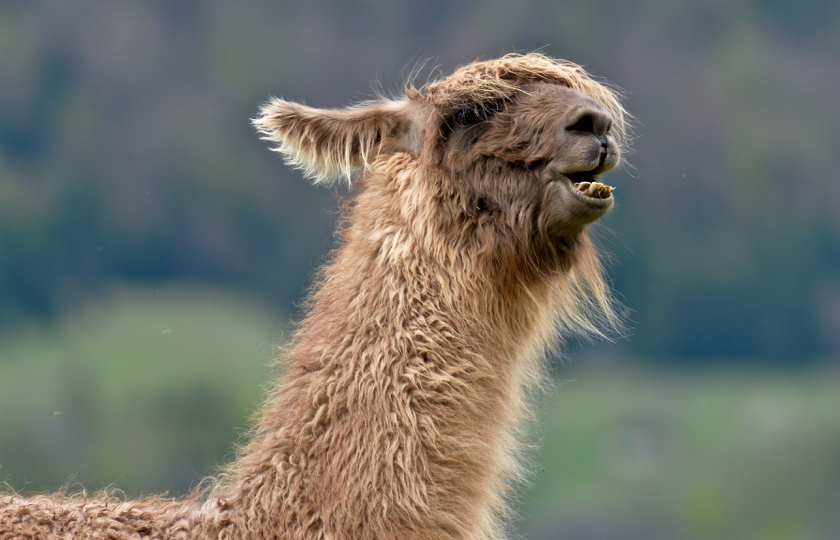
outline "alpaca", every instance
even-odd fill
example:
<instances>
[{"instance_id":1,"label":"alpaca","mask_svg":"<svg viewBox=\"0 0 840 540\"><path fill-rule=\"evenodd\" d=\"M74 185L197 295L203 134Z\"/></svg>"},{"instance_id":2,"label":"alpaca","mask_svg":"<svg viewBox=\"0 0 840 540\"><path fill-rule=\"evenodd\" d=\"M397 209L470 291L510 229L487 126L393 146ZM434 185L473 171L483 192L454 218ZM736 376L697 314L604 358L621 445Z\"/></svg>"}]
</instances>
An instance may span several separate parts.
<instances>
[{"instance_id":1,"label":"alpaca","mask_svg":"<svg viewBox=\"0 0 840 540\"><path fill-rule=\"evenodd\" d=\"M186 499L152 498L132 502L108 495L6 495L0 498L0 538L73 538L405 540L491 540L505 537L511 491L524 474L520 458L530 393L544 381L544 357L560 338L574 332L602 336L620 331L620 323L587 228L614 206L613 188L600 183L600 175L618 166L627 143L628 119L616 91L590 77L580 66L533 53L473 63L419 89L408 83L401 99L380 99L343 110L321 110L273 98L253 123L288 161L318 183L352 179L353 193L345 207L337 250L318 276L301 322L280 361L286 368L263 405L251 437L232 464Z\"/></svg>"}]
</instances>

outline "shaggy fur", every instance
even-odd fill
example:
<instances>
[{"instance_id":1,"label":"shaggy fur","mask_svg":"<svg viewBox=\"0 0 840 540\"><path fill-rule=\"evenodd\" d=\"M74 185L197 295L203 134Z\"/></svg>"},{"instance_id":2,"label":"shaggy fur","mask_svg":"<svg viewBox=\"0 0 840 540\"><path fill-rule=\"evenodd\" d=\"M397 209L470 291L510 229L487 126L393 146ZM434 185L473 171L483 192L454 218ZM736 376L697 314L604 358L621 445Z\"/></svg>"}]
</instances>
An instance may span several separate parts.
<instances>
[{"instance_id":1,"label":"shaggy fur","mask_svg":"<svg viewBox=\"0 0 840 540\"><path fill-rule=\"evenodd\" d=\"M61 495L0 498L0 538L172 538L373 540L502 539L510 489L522 475L517 456L522 444L519 428L528 415L527 392L542 381L542 358L558 336L572 332L601 335L620 328L586 227L612 207L611 189L598 183L600 174L618 165L627 134L625 114L614 90L594 80L578 66L531 53L471 64L420 90L409 86L401 100L381 100L345 110L319 110L277 99L266 104L255 124L291 163L320 184L342 176L352 180L356 193L347 204L340 232L340 247L320 274L304 319L280 361L286 368L263 407L250 443L213 484L184 500L151 499L137 502Z\"/></svg>"}]
</instances>

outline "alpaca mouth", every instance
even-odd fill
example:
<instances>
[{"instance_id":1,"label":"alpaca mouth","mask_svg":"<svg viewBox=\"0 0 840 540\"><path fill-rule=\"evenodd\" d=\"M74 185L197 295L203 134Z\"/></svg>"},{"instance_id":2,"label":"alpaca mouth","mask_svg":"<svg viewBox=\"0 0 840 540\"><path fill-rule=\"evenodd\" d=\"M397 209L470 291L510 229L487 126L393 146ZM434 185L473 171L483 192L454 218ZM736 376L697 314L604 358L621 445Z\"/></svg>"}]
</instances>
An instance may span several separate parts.
<instances>
[{"instance_id":1,"label":"alpaca mouth","mask_svg":"<svg viewBox=\"0 0 840 540\"><path fill-rule=\"evenodd\" d=\"M592 173L592 171L583 172L567 174L565 175L569 180L575 194L583 198L588 201L595 202L600 200L605 201L612 198L612 192L616 188L603 184L599 180L599 176Z\"/></svg>"}]
</instances>

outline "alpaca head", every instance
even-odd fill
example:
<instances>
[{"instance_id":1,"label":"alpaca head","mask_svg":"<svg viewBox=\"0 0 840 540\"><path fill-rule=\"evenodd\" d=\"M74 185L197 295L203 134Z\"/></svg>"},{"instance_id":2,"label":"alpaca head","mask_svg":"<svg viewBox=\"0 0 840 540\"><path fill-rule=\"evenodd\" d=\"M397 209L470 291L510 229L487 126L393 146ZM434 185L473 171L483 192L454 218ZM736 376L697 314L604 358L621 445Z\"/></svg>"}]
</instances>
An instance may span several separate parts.
<instances>
[{"instance_id":1,"label":"alpaca head","mask_svg":"<svg viewBox=\"0 0 840 540\"><path fill-rule=\"evenodd\" d=\"M573 237L613 207L612 188L600 183L600 175L618 166L626 140L626 115L614 90L592 79L580 66L535 54L506 56L501 59L474 63L459 69L448 78L428 84L421 91L409 86L401 99L370 102L345 110L320 110L277 99L265 105L255 123L265 138L279 143L277 150L316 182L326 182L339 177L364 179L360 171L369 171L398 153L405 153L435 172L438 193L453 192L457 208L453 209L463 220L495 224L495 228L525 226L542 235Z\"/></svg>"}]
</instances>

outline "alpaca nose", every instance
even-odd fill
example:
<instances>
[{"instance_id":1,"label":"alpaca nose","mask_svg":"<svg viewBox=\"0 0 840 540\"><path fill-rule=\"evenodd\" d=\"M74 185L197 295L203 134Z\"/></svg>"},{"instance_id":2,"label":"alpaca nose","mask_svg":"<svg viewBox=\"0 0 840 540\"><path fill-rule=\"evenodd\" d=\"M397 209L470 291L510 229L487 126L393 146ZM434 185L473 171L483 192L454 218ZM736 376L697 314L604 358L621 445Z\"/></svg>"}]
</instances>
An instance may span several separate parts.
<instances>
[{"instance_id":1,"label":"alpaca nose","mask_svg":"<svg viewBox=\"0 0 840 540\"><path fill-rule=\"evenodd\" d=\"M605 112L597 109L592 109L586 108L574 116L565 130L595 135L601 141L601 146L607 146L606 135L609 131L612 125L612 117Z\"/></svg>"}]
</instances>

